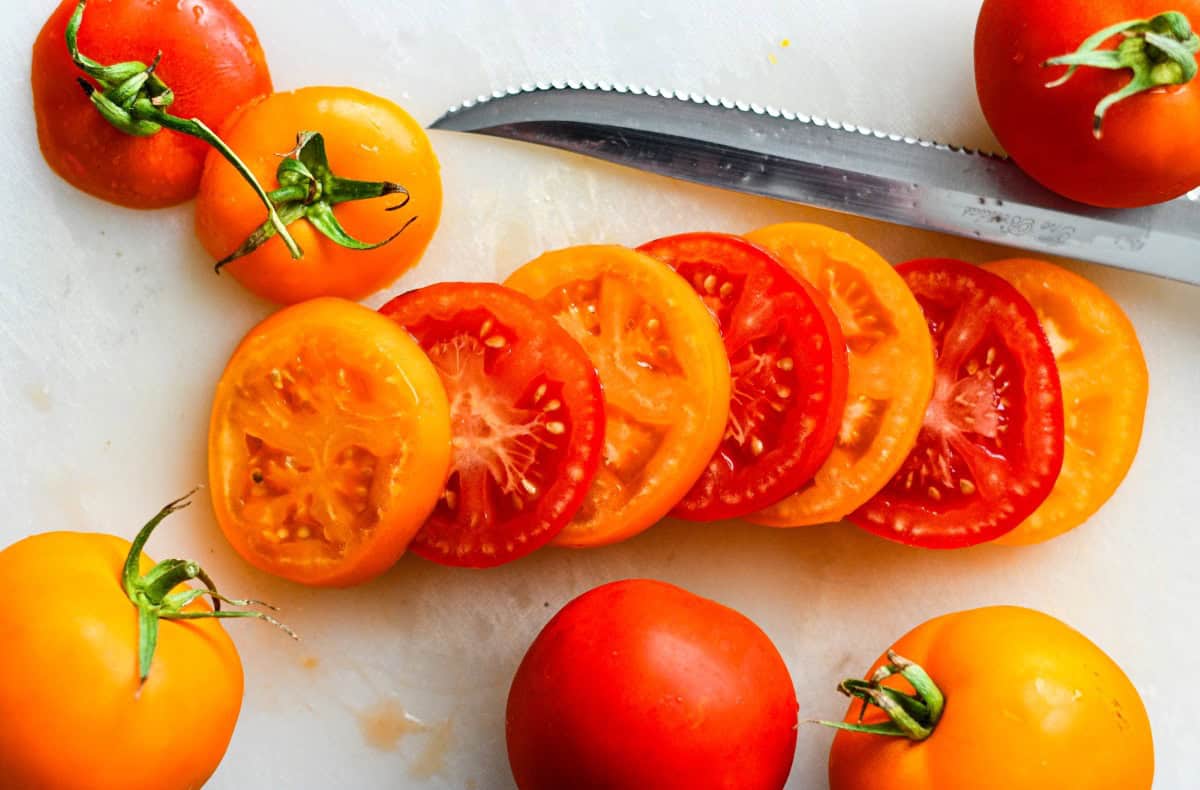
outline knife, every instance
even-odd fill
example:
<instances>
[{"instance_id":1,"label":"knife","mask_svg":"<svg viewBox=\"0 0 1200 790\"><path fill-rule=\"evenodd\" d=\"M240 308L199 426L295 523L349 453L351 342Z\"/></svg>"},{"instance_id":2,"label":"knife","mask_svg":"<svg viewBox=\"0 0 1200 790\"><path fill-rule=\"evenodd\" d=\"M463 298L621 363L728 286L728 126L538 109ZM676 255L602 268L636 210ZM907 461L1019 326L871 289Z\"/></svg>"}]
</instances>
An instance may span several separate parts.
<instances>
[{"instance_id":1,"label":"knife","mask_svg":"<svg viewBox=\"0 0 1200 790\"><path fill-rule=\"evenodd\" d=\"M1075 258L1200 285L1200 189L1174 201L1140 209L1099 209L1070 201L1043 188L1004 157L743 102L616 84L571 81L530 84L464 102L435 121L430 128L478 133L546 145L683 180L1071 258Z\"/></svg>"}]
</instances>

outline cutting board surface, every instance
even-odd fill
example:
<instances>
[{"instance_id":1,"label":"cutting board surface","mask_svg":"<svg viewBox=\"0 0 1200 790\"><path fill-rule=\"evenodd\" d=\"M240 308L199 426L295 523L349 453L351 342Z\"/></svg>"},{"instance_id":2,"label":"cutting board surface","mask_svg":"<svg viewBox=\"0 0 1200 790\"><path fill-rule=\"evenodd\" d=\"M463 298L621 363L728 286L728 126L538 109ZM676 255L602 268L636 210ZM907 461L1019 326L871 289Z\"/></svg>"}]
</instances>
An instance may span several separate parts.
<instances>
[{"instance_id":1,"label":"cutting board surface","mask_svg":"<svg viewBox=\"0 0 1200 790\"><path fill-rule=\"evenodd\" d=\"M529 641L562 603L599 583L637 575L664 579L740 609L766 629L789 661L805 718L840 715L836 681L861 672L892 639L932 615L1000 602L1035 607L1064 619L1097 641L1127 670L1143 694L1155 728L1161 790L1194 788L1195 733L1200 731L1200 690L1179 679L1200 676L1200 644L1193 607L1200 595L1194 559L1200 550L1192 502L1200 470L1200 290L1097 267L1068 264L1115 295L1139 328L1153 383L1141 453L1122 489L1090 524L1045 546L929 553L894 545L843 525L780 532L733 523L705 527L668 522L623 545L586 552L550 550L490 572L455 571L408 557L382 579L354 590L314 592L248 569L223 541L204 498L160 530L150 552L201 559L227 592L274 601L304 638L299 644L253 622L230 626L245 663L248 689L238 732L211 788L511 788L504 750L503 711L509 680ZM26 82L29 47L51 3L40 0L0 7L0 62L9 76L0 89L7 134L1 157L0 214L7 222L0 293L0 546L43 530L109 531L129 536L163 503L204 480L206 416L214 383L239 336L273 309L212 271L191 230L191 206L150 213L126 211L92 200L54 178L37 153ZM454 2L403 4L389 0L335 0L321 4L244 0L241 8L257 24L280 89L318 83L358 85L398 100L426 123L465 97L528 81L572 78L622 81L727 96L963 144L994 147L973 97L969 48L978 3L965 0L754 2ZM695 228L739 232L789 218L819 221L852 232L895 262L918 255L952 255L982 262L1012 251L673 182L549 150L447 133L433 134L444 172L446 203L442 226L422 264L370 304L409 288L447 279L498 279L543 250L584 242L634 243ZM790 788L824 788L829 732L802 724Z\"/></svg>"}]
</instances>

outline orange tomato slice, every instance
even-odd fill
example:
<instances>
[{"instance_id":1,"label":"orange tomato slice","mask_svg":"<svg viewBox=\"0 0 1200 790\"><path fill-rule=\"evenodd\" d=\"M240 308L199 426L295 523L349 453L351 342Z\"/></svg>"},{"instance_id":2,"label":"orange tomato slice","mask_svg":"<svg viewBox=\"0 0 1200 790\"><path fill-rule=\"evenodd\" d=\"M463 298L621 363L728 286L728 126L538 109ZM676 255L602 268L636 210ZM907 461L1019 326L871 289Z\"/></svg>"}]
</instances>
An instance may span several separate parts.
<instances>
[{"instance_id":1,"label":"orange tomato slice","mask_svg":"<svg viewBox=\"0 0 1200 790\"><path fill-rule=\"evenodd\" d=\"M749 517L752 522L779 527L793 527L838 521L870 499L892 479L915 442L932 392L934 365L932 343L923 312L900 276L874 250L847 234L816 224L786 223L763 228L747 235L748 239L773 252L792 273L813 285L826 299L838 319L847 343L849 375L846 405L835 447L810 484L781 502Z\"/></svg>"},{"instance_id":2,"label":"orange tomato slice","mask_svg":"<svg viewBox=\"0 0 1200 790\"><path fill-rule=\"evenodd\" d=\"M730 400L730 366L716 320L685 279L655 259L620 246L578 246L545 254L516 271L505 284L537 300L582 345L596 367L606 398L606 438L603 462L581 509L555 540L555 544L583 548L617 542L641 532L666 515L682 499L703 472L724 435Z\"/></svg>"},{"instance_id":3,"label":"orange tomato slice","mask_svg":"<svg viewBox=\"0 0 1200 790\"><path fill-rule=\"evenodd\" d=\"M385 571L401 556L438 501L449 469L451 428L447 398L435 368L418 345L399 324L365 307L336 298L307 301L276 313L251 330L233 354L216 388L209 433L209 477L214 507L220 526L233 547L255 567L294 581L321 586L342 586L362 582Z\"/></svg>"},{"instance_id":4,"label":"orange tomato slice","mask_svg":"<svg viewBox=\"0 0 1200 790\"><path fill-rule=\"evenodd\" d=\"M1148 373L1144 356L1133 325L1117 303L1090 281L1051 263L1026 258L989 263L983 267L1007 280L1032 304L1044 329L1058 367L1064 406L1065 442L1062 470L1048 498L1021 525L995 542L1010 546L1043 542L1081 525L1110 498L1129 470L1140 442L1148 394Z\"/></svg>"}]
</instances>

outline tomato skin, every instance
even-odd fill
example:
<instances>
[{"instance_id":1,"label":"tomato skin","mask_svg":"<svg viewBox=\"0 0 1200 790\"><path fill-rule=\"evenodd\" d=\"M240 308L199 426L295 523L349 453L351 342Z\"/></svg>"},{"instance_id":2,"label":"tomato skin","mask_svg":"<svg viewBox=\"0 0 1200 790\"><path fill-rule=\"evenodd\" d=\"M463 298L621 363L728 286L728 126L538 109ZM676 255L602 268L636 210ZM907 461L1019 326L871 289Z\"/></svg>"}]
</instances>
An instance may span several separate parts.
<instances>
[{"instance_id":1,"label":"tomato skin","mask_svg":"<svg viewBox=\"0 0 1200 790\"><path fill-rule=\"evenodd\" d=\"M121 571L131 544L119 538L101 534L47 533L22 540L0 552L0 579L12 587L5 592L12 605L0 611L0 641L5 647L0 658L0 790L191 790L204 784L222 760L235 728L243 696L243 668L232 641L217 620L160 621L159 640L147 682L138 689L138 615L121 586ZM154 563L143 554L140 572L147 572ZM207 605L198 602L188 608L203 611Z\"/></svg>"},{"instance_id":2,"label":"tomato skin","mask_svg":"<svg viewBox=\"0 0 1200 790\"><path fill-rule=\"evenodd\" d=\"M194 197L209 145L197 139L165 129L149 137L134 137L119 131L103 119L76 82L83 74L71 61L65 42L66 26L78 0L62 0L42 29L33 47L31 79L40 146L47 163L70 184L106 201L132 208L149 209L175 205ZM177 96L169 111L180 118L198 118L215 129L235 108L273 89L262 47L251 24L229 0L190 0L180 3L151 0L89 0L78 38L81 53L107 65L134 59L149 64L161 49L163 57L157 72Z\"/></svg>"},{"instance_id":3,"label":"tomato skin","mask_svg":"<svg viewBox=\"0 0 1200 790\"><path fill-rule=\"evenodd\" d=\"M1061 470L1064 450L1064 424L1061 386L1053 354L1032 305L1013 287L998 276L961 260L923 258L896 267L925 312L937 357L933 397L926 410L918 439L896 474L879 493L850 516L851 522L877 535L911 545L937 549L962 548L995 539L1013 530L1047 498Z\"/></svg>"},{"instance_id":4,"label":"tomato skin","mask_svg":"<svg viewBox=\"0 0 1200 790\"><path fill-rule=\"evenodd\" d=\"M1051 616L1018 607L990 607L946 615L922 624L895 643L894 651L924 667L946 697L946 709L932 736L923 742L838 731L830 752L829 775L831 790L947 790L954 787L975 790L1062 790L1069 787L1090 790L1150 790L1154 772L1152 731L1142 699L1120 667L1084 636ZM860 705L851 704L844 720L857 721ZM885 720L876 708L869 711L866 722L875 723ZM886 662L885 654L864 677Z\"/></svg>"},{"instance_id":5,"label":"tomato skin","mask_svg":"<svg viewBox=\"0 0 1200 790\"><path fill-rule=\"evenodd\" d=\"M733 380L729 422L720 446L698 482L671 513L677 517L698 522L743 517L779 502L805 485L828 457L834 445L846 400L847 363L845 342L836 318L822 296L807 282L790 274L771 253L741 237L716 233L689 233L658 239L641 246L638 250L665 262L688 280L718 319L732 368Z\"/></svg>"},{"instance_id":6,"label":"tomato skin","mask_svg":"<svg viewBox=\"0 0 1200 790\"><path fill-rule=\"evenodd\" d=\"M450 460L450 416L445 391L432 364L409 334L389 319L359 304L333 298L312 300L280 310L249 331L233 353L217 385L210 420L208 455L209 484L215 516L231 546L251 565L295 582L316 586L348 586L362 583L386 571L399 559L441 496Z\"/></svg>"},{"instance_id":7,"label":"tomato skin","mask_svg":"<svg viewBox=\"0 0 1200 790\"><path fill-rule=\"evenodd\" d=\"M519 790L560 790L564 788L619 790L780 790L788 778L795 750L797 703L786 665L766 635L742 614L668 584L646 580L627 580L604 585L580 596L563 608L539 634L519 667L510 690L506 717L509 760Z\"/></svg>"},{"instance_id":8,"label":"tomato skin","mask_svg":"<svg viewBox=\"0 0 1200 790\"><path fill-rule=\"evenodd\" d=\"M604 434L604 407L599 377L582 347L527 296L494 283L439 283L398 296L379 311L407 328L437 366L451 404L454 458L446 491L410 547L413 552L426 559L451 566L492 567L524 557L553 539L578 511L600 464Z\"/></svg>"},{"instance_id":9,"label":"tomato skin","mask_svg":"<svg viewBox=\"0 0 1200 790\"><path fill-rule=\"evenodd\" d=\"M1200 0L1181 0L1166 5L1154 0L985 0L980 13L975 40L975 73L978 96L985 115L1000 144L1029 175L1050 189L1072 199L1098 206L1115 208L1148 205L1177 197L1200 185L1200 150L1194 142L1200 135L1200 83L1196 79L1185 85L1145 92L1115 104L1104 118L1102 140L1094 138L1092 117L1096 103L1129 82L1131 72L1081 67L1068 83L1051 89L1045 86L1065 73L1065 67L1042 68L1045 60L1074 52L1086 38L1113 24L1135 19L1149 19L1169 9L1184 13L1195 27L1200 26Z\"/></svg>"},{"instance_id":10,"label":"tomato skin","mask_svg":"<svg viewBox=\"0 0 1200 790\"><path fill-rule=\"evenodd\" d=\"M278 187L279 154L296 148L296 135L303 130L322 133L333 174L348 179L396 182L408 188L410 200L404 208L389 213L388 209L403 202L402 195L340 203L333 212L350 235L372 244L393 236L411 216L417 219L390 243L374 250L353 250L338 246L302 218L287 227L304 252L303 258L294 260L278 236L222 269L255 294L276 303L291 304L324 295L359 300L389 285L419 260L439 224L442 201L440 165L422 126L399 106L386 99L354 88L314 86L268 96L244 106L226 120L219 132L269 192ZM233 252L264 220L263 206L251 188L215 150L206 161L196 206L195 225L198 238L215 261Z\"/></svg>"}]
</instances>

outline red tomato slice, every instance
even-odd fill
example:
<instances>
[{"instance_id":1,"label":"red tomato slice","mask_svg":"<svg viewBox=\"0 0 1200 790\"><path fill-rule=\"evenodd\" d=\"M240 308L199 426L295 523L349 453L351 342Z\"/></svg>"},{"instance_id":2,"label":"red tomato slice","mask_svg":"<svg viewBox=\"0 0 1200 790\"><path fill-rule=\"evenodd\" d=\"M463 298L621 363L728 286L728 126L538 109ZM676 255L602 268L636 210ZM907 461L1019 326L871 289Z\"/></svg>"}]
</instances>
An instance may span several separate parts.
<instances>
[{"instance_id":1,"label":"red tomato slice","mask_svg":"<svg viewBox=\"0 0 1200 790\"><path fill-rule=\"evenodd\" d=\"M671 514L697 522L740 517L768 507L795 492L810 479L832 451L845 403L847 386L846 346L836 318L820 293L788 272L772 254L738 236L712 233L692 233L655 240L639 249L673 267L690 283L718 319L732 370L732 394L729 419L722 442L699 480Z\"/></svg>"},{"instance_id":2,"label":"red tomato slice","mask_svg":"<svg viewBox=\"0 0 1200 790\"><path fill-rule=\"evenodd\" d=\"M854 523L883 537L927 548L957 548L992 540L1014 529L1040 505L1050 492L1061 470L1064 448L1064 426L1061 388L1053 355L1033 308L1018 291L998 276L960 260L917 260L896 267L924 311L933 338L936 363L934 390L917 442L898 472L881 492L849 517Z\"/></svg>"},{"instance_id":3,"label":"red tomato slice","mask_svg":"<svg viewBox=\"0 0 1200 790\"><path fill-rule=\"evenodd\" d=\"M451 408L453 460L446 490L434 511L410 547L416 554L432 561L453 566L492 567L524 556L555 538L579 508L601 461L604 429L604 407L598 375L582 347L548 315L522 294L493 283L443 283L403 294L380 309L410 331L434 363L446 389Z\"/></svg>"}]
</instances>

